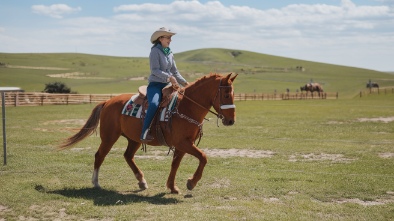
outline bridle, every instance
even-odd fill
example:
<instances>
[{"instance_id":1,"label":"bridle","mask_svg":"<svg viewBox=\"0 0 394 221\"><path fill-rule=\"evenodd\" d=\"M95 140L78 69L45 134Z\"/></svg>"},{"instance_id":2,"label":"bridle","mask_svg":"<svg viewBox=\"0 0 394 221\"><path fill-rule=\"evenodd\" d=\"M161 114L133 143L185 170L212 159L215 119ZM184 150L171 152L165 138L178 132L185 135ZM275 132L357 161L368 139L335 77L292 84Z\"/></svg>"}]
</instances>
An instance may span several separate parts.
<instances>
[{"instance_id":1,"label":"bridle","mask_svg":"<svg viewBox=\"0 0 394 221\"><path fill-rule=\"evenodd\" d=\"M194 124L199 128L198 137L198 141L196 145L197 145L197 147L200 142L203 135L203 125L204 121L200 123L196 120L191 118L188 116L178 112L178 108L176 107L171 113L171 115L177 114L180 118L187 120L190 123ZM223 114L214 112L198 103L186 95L185 94L185 90L180 90L178 85L178 87L177 87L173 85L173 87L182 97L187 99L201 108L208 111L216 116L217 116L217 125L219 128L219 119L223 120L224 119L224 115ZM221 94L221 89L224 88L231 88L231 86L222 86L221 83L222 79L221 77L215 97L212 102L210 106L214 106L218 94ZM221 113L221 110L226 109L235 108L235 104L222 104L221 102L221 98L219 98L219 109Z\"/></svg>"},{"instance_id":2,"label":"bridle","mask_svg":"<svg viewBox=\"0 0 394 221\"><path fill-rule=\"evenodd\" d=\"M212 103L212 106L214 106L216 99L218 96L219 93L219 112L221 113L214 113L217 117L219 120L219 118L222 119L225 117L221 114L222 111L221 110L225 109L229 109L234 108L235 110L235 105L233 104L223 104L222 102L221 89L226 88L233 88L230 86L223 86L221 85L222 79L220 79L219 85L214 99ZM211 111L210 111L211 113L213 112Z\"/></svg>"},{"instance_id":3,"label":"bridle","mask_svg":"<svg viewBox=\"0 0 394 221\"><path fill-rule=\"evenodd\" d=\"M217 89L216 94L212 102L212 106L214 107L214 106L219 93L219 111L217 111L221 113L217 113L203 106L195 101L189 97L184 94L185 90L181 91L182 90L177 89L180 94L185 98L192 102L203 109L204 109L215 115L217 117L217 121L218 121L220 118L221 120L224 119L224 115L221 112L221 110L235 108L235 105L233 104L222 104L221 93L221 89L226 88L231 88L231 86L222 86L221 83L223 78L221 78ZM175 114L176 113L182 117L182 118L186 118L189 122L197 122L197 125L201 127L202 125L202 123L200 124L196 121L182 114L181 114L176 110ZM218 126L219 128L219 123L217 122L217 127Z\"/></svg>"}]
</instances>

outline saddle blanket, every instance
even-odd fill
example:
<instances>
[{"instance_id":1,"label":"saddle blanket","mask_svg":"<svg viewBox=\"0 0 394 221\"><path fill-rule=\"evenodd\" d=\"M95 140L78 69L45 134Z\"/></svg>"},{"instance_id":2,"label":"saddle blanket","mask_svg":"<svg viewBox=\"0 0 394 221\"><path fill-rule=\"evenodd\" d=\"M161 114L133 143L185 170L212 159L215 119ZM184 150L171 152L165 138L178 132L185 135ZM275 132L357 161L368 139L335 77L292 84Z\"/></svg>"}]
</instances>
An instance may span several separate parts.
<instances>
[{"instance_id":1,"label":"saddle blanket","mask_svg":"<svg viewBox=\"0 0 394 221\"><path fill-rule=\"evenodd\" d=\"M138 96L138 94L132 96L129 100L124 106L122 112L123 115L131 116L132 117L141 118L142 113L143 109L142 105L134 103L134 101ZM172 96L171 100L167 106L163 108L160 112L160 121L168 121L168 120L170 116L170 112L175 108L178 98L178 92L176 92L174 96ZM145 112L146 114L146 110L144 110Z\"/></svg>"}]
</instances>

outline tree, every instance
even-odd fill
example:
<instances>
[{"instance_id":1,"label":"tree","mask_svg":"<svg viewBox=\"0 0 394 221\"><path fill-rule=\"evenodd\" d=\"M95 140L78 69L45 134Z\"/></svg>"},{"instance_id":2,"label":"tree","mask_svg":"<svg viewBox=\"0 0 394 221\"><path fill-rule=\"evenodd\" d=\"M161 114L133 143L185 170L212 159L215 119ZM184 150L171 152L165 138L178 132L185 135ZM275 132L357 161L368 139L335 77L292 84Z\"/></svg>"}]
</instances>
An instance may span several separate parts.
<instances>
[{"instance_id":1,"label":"tree","mask_svg":"<svg viewBox=\"0 0 394 221\"><path fill-rule=\"evenodd\" d=\"M43 92L50 93L70 93L71 91L72 90L63 83L61 82L55 82L51 83L45 84L45 88Z\"/></svg>"}]
</instances>

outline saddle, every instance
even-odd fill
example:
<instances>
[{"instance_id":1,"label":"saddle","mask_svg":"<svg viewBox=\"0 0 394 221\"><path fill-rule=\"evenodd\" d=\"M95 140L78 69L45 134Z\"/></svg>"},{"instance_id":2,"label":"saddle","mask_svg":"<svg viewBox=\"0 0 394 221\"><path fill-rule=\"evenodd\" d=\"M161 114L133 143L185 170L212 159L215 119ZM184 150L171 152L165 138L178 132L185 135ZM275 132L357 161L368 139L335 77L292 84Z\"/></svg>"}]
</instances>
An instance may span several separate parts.
<instances>
[{"instance_id":1,"label":"saddle","mask_svg":"<svg viewBox=\"0 0 394 221\"><path fill-rule=\"evenodd\" d=\"M182 93L178 93L177 88L170 85L163 88L162 93L162 100L151 124L151 133L153 137L158 140L160 144L172 148L172 144L167 143L164 134L171 134L171 110L175 109L182 98ZM142 114L141 119L143 120L145 116L145 111L148 108L149 104L146 96L147 92L147 86L146 85L138 87L138 96L134 100L134 105L140 105L142 109ZM146 144L144 149L144 145L143 148L146 152Z\"/></svg>"},{"instance_id":2,"label":"saddle","mask_svg":"<svg viewBox=\"0 0 394 221\"><path fill-rule=\"evenodd\" d=\"M174 95L175 97L177 93L177 90L170 85L162 89L162 93L163 95L161 103L160 102L159 108L166 107L168 106ZM147 96L146 98L147 90L147 86L145 85L138 87L138 96L135 98L134 103L137 104L141 105L145 111L148 108L149 104L147 101Z\"/></svg>"}]
</instances>

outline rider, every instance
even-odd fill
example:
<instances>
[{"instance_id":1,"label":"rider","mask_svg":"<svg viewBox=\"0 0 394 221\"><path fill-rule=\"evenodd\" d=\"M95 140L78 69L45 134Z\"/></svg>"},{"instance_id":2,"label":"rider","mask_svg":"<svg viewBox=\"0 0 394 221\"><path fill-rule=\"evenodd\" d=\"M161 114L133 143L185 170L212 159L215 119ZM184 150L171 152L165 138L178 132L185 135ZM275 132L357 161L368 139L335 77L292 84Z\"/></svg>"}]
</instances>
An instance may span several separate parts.
<instances>
[{"instance_id":1,"label":"rider","mask_svg":"<svg viewBox=\"0 0 394 221\"><path fill-rule=\"evenodd\" d=\"M142 133L140 138L142 143L146 143L154 139L150 132L150 126L153 119L160 103L162 99L162 89L170 83L173 85L182 84L180 85L185 86L189 84L182 76L177 69L173 54L169 46L171 42L171 37L176 34L169 29L162 27L153 33L150 40L153 45L149 56L150 62L150 67L151 73L148 79L147 96L149 105L144 121L142 129Z\"/></svg>"}]
</instances>

